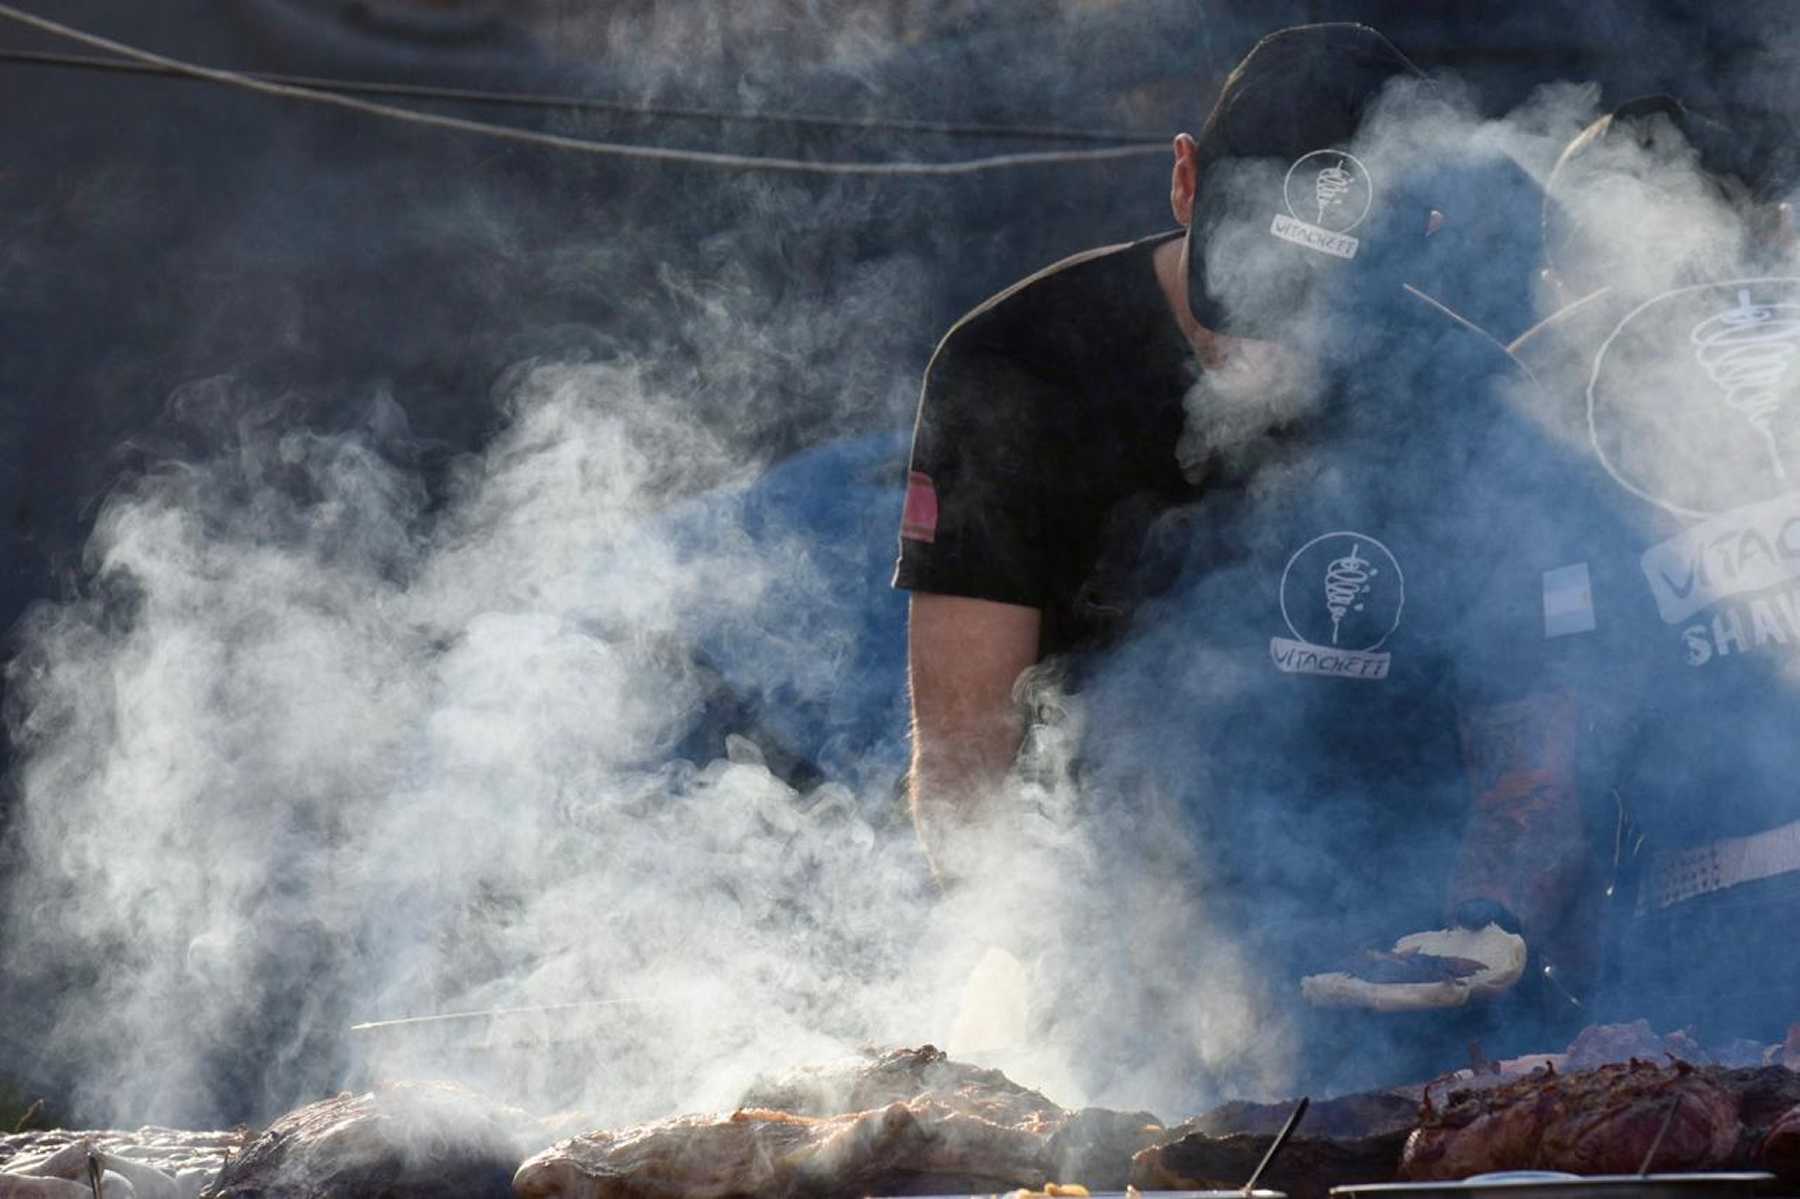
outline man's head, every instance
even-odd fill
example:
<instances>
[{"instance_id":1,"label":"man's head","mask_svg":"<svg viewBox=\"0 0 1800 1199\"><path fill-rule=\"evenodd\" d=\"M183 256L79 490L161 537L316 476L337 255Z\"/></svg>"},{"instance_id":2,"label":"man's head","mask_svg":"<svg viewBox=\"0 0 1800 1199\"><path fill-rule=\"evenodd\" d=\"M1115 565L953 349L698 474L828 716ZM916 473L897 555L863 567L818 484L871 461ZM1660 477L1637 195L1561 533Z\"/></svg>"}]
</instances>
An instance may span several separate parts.
<instances>
[{"instance_id":1,"label":"man's head","mask_svg":"<svg viewBox=\"0 0 1800 1199\"><path fill-rule=\"evenodd\" d=\"M1543 210L1545 279L1553 290L1552 304L1570 302L1607 286L1628 295L1646 295L1712 279L1755 274L1772 267L1792 247L1792 215L1752 138L1730 121L1698 111L1667 95L1655 95L1632 100L1587 126L1564 150L1550 177Z\"/></svg>"},{"instance_id":2,"label":"man's head","mask_svg":"<svg viewBox=\"0 0 1800 1199\"><path fill-rule=\"evenodd\" d=\"M1395 78L1423 79L1422 73L1379 33L1363 25L1340 23L1293 27L1265 36L1231 73L1198 137L1177 136L1170 200L1176 219L1189 228L1186 255L1189 307L1196 321L1211 329L1264 337L1276 334L1279 315L1296 311L1311 288L1328 275L1358 269L1354 259L1370 255L1365 242L1383 223L1376 194L1380 184L1348 148L1372 103Z\"/></svg>"}]
</instances>

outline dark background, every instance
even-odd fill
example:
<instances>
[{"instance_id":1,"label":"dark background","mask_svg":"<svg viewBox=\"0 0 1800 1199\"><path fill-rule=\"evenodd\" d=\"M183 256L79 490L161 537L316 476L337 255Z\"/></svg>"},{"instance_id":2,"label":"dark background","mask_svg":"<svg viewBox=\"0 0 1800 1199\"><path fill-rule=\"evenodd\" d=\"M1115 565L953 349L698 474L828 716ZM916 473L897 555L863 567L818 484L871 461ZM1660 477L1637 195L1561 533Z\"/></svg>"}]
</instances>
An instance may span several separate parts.
<instances>
[{"instance_id":1,"label":"dark background","mask_svg":"<svg viewBox=\"0 0 1800 1199\"><path fill-rule=\"evenodd\" d=\"M916 374L938 332L961 311L1020 274L1083 246L1139 235L1165 224L1162 158L993 173L946 181L781 179L583 156L420 129L194 82L0 62L0 511L6 519L0 626L35 598L79 584L79 546L96 502L133 466L218 431L170 402L183 383L224 375L285 399L280 420L361 420L376 390L395 397L419 452L444 458L478 443L494 418L489 392L501 369L536 352L680 354L693 329L666 277L735 278L775 317L796 292L824 298L860 263L903 253L923 265L928 295L864 334L893 355L879 369ZM1606 102L1657 89L1767 112L1794 55L1780 2L1689 5L1667 1L1420 4L1389 1L966 4L752 3L685 20L643 4L174 0L148 5L62 0L34 12L208 66L589 96L651 104L1123 131L1158 137L1198 125L1221 76L1264 30L1300 20L1357 19L1377 25L1426 68L1448 68L1472 83L1486 112L1503 113L1550 79L1596 80ZM438 111L601 138L793 156L939 159L1079 143L417 102ZM752 367L755 400L697 390L697 416L725 408L762 453L786 453L844 425L842 365L804 358ZM0 22L0 48L83 53L83 48ZM873 428L905 417L889 401L852 406L851 423ZM872 47L847 66L840 48L849 30ZM567 247L598 248L602 260L571 270ZM1757 137L1783 149L1789 112Z\"/></svg>"}]
</instances>

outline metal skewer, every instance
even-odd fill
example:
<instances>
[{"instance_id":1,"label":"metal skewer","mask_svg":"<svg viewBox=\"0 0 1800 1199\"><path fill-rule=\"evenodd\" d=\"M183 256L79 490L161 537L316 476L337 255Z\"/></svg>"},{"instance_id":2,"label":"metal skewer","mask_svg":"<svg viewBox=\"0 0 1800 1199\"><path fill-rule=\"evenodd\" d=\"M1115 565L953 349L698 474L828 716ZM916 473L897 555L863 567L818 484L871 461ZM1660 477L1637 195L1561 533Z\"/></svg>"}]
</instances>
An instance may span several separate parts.
<instances>
[{"instance_id":1,"label":"metal skewer","mask_svg":"<svg viewBox=\"0 0 1800 1199\"><path fill-rule=\"evenodd\" d=\"M1668 1106L1667 1112L1657 1133L1638 1171L1640 1177L1647 1177L1654 1159L1671 1127L1682 1100L1683 1096L1677 1093Z\"/></svg>"},{"instance_id":2,"label":"metal skewer","mask_svg":"<svg viewBox=\"0 0 1800 1199\"><path fill-rule=\"evenodd\" d=\"M1257 1167L1243 1187L1241 1192L1246 1196L1251 1195L1268 1167L1294 1131L1309 1106L1309 1097L1302 1096L1281 1130L1276 1135Z\"/></svg>"}]
</instances>

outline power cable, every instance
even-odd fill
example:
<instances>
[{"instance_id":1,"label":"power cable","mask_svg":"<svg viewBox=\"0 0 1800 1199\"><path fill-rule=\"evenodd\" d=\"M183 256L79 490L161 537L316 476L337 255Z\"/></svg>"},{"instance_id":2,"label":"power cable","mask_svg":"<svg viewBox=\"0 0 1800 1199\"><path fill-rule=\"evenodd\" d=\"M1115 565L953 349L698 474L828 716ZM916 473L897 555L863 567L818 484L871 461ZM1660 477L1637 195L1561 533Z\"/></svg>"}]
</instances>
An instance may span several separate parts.
<instances>
[{"instance_id":1,"label":"power cable","mask_svg":"<svg viewBox=\"0 0 1800 1199\"><path fill-rule=\"evenodd\" d=\"M71 27L0 2L0 17L138 62L180 74L259 93L351 110L394 120L504 140L590 154L731 168L844 176L953 176L1026 166L1103 161L1165 153L1163 145L1131 144L1084 150L1022 152L949 162L896 161L884 162L811 161L594 141L403 108L282 82L261 79L178 60Z\"/></svg>"},{"instance_id":2,"label":"power cable","mask_svg":"<svg viewBox=\"0 0 1800 1199\"><path fill-rule=\"evenodd\" d=\"M886 117L853 118L784 111L745 111L692 106L647 105L595 97L516 92L238 70L231 73L247 78L343 94L387 95L500 106L603 112L640 117L870 131L893 131L968 138L1163 144L1166 137L1138 132L1083 129L1064 127L966 124ZM177 79L189 76L170 68L113 58L0 48L0 62L96 70Z\"/></svg>"}]
</instances>

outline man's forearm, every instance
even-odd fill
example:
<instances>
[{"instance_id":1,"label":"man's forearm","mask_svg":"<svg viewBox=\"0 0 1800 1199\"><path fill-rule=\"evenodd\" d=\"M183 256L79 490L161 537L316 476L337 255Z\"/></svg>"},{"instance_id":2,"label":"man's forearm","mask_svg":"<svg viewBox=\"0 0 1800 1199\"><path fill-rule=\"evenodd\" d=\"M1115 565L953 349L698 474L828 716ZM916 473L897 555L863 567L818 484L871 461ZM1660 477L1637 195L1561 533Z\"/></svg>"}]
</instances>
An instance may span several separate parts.
<instances>
[{"instance_id":1,"label":"man's forearm","mask_svg":"<svg viewBox=\"0 0 1800 1199\"><path fill-rule=\"evenodd\" d=\"M950 883L972 876L992 844L984 834L997 810L995 800L1018 754L1024 725L1012 690L1021 674L1037 660L1040 613L1034 609L965 597L915 593L910 606L909 655L913 749L910 794L912 816L929 860L940 881Z\"/></svg>"},{"instance_id":2,"label":"man's forearm","mask_svg":"<svg viewBox=\"0 0 1800 1199\"><path fill-rule=\"evenodd\" d=\"M964 878L977 869L984 856L984 831L991 828L998 801L1018 751L1022 734L1019 721L1009 718L984 731L986 735L966 735L957 739L958 744L944 745L916 733L909 782L909 801L914 824L934 873L946 885Z\"/></svg>"}]
</instances>

